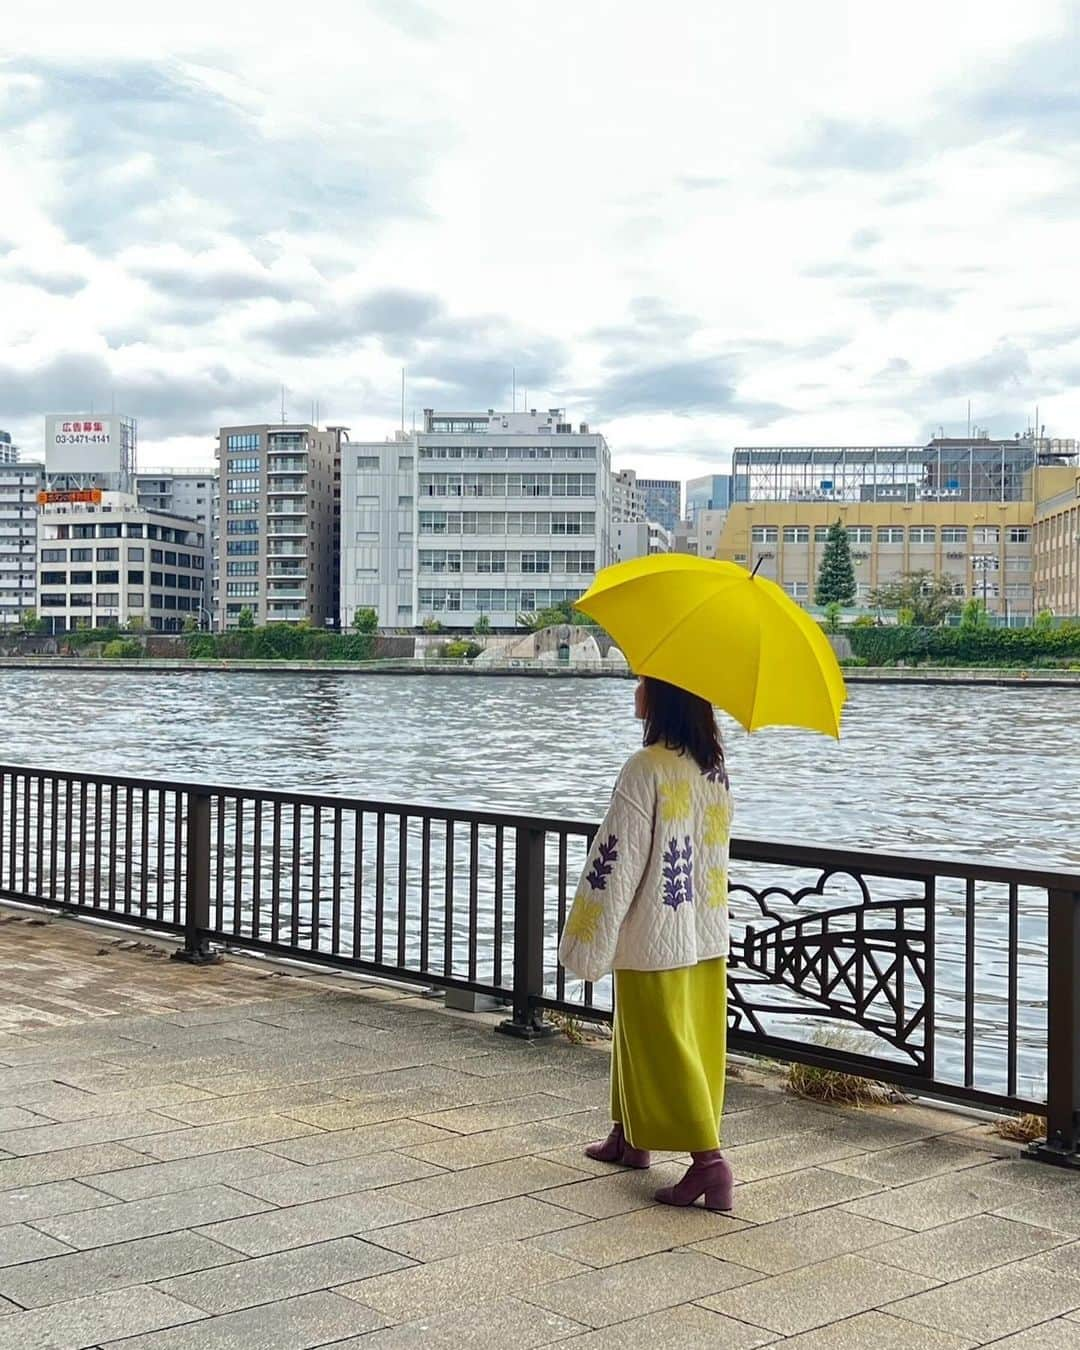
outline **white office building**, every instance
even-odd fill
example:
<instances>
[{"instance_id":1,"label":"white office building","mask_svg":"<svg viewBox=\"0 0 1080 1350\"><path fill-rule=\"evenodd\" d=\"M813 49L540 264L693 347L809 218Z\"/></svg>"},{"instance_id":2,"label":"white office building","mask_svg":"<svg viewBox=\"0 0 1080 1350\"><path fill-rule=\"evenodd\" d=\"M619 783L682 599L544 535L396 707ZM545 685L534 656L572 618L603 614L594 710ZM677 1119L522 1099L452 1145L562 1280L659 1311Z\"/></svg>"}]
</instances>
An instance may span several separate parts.
<instances>
[{"instance_id":1,"label":"white office building","mask_svg":"<svg viewBox=\"0 0 1080 1350\"><path fill-rule=\"evenodd\" d=\"M13 443L10 433L0 430L0 465L10 465L18 462L19 454L18 449Z\"/></svg>"},{"instance_id":2,"label":"white office building","mask_svg":"<svg viewBox=\"0 0 1080 1350\"><path fill-rule=\"evenodd\" d=\"M494 628L516 626L518 613L534 612L581 595L600 568L612 561L610 453L604 437L582 423L575 429L560 408L540 413L447 413L425 410L423 431L387 442L342 445L341 605L343 625L349 625L357 608L374 607L381 627L414 627L435 618L448 627L472 627L483 614Z\"/></svg>"},{"instance_id":3,"label":"white office building","mask_svg":"<svg viewBox=\"0 0 1080 1350\"><path fill-rule=\"evenodd\" d=\"M641 557L674 552L674 537L666 528L654 521L626 521L613 524L615 560L621 562Z\"/></svg>"},{"instance_id":4,"label":"white office building","mask_svg":"<svg viewBox=\"0 0 1080 1350\"><path fill-rule=\"evenodd\" d=\"M55 492L39 509L37 539L38 571L38 611L54 633L81 627L113 627L134 621L149 631L180 632L186 619L205 620L206 540L197 522L175 515L140 507L134 494L104 491Z\"/></svg>"},{"instance_id":5,"label":"white office building","mask_svg":"<svg viewBox=\"0 0 1080 1350\"><path fill-rule=\"evenodd\" d=\"M0 629L18 625L27 611L35 609L36 573L37 495L43 484L44 465L37 463L18 463L13 446L11 459L0 459Z\"/></svg>"}]
</instances>

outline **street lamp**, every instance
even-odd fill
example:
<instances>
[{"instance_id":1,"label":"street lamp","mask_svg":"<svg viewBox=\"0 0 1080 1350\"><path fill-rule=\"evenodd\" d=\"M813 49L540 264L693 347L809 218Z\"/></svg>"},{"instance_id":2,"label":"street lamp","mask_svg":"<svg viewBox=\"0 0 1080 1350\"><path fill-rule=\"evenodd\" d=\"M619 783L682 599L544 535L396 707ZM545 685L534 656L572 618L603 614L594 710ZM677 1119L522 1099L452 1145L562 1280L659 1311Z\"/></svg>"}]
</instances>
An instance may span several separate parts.
<instances>
[{"instance_id":1,"label":"street lamp","mask_svg":"<svg viewBox=\"0 0 1080 1350\"><path fill-rule=\"evenodd\" d=\"M987 610L988 574L992 571L996 572L998 568L998 557L994 554L972 555L972 571L982 573L982 598L984 614Z\"/></svg>"}]
</instances>

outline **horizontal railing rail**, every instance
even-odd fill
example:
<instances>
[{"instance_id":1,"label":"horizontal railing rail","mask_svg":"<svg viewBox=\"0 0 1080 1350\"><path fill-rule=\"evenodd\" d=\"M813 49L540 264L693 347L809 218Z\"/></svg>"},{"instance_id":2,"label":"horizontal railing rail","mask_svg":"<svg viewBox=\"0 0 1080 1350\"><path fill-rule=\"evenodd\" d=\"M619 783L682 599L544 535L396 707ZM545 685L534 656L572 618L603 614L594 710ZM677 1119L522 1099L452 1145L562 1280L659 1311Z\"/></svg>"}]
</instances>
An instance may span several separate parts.
<instances>
[{"instance_id":1,"label":"horizontal railing rail","mask_svg":"<svg viewBox=\"0 0 1080 1350\"><path fill-rule=\"evenodd\" d=\"M183 937L179 955L194 963L213 959L219 944L491 997L511 1006L504 1029L526 1037L546 1032L545 1011L604 1022L612 1017L612 980L585 985L558 964L557 945L597 823L528 813L0 764L0 898L131 924ZM1065 871L737 838L732 842L729 893L732 942L728 968L730 1045L740 1050L880 1079L923 1095L1048 1116L1048 1140L1039 1156L1066 1162L1080 1154L1080 877Z\"/></svg>"}]
</instances>

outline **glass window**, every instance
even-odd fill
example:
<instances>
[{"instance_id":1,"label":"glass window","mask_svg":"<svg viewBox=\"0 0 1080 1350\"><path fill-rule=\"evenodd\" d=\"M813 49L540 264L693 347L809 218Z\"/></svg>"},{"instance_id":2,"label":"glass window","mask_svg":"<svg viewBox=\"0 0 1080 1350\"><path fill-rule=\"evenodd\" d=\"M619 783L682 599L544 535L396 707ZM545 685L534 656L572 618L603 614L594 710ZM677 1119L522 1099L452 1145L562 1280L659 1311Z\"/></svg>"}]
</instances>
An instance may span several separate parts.
<instances>
[{"instance_id":1,"label":"glass window","mask_svg":"<svg viewBox=\"0 0 1080 1350\"><path fill-rule=\"evenodd\" d=\"M145 601L145 595L141 592L129 592L128 597L129 608L140 608L144 607Z\"/></svg>"},{"instance_id":2,"label":"glass window","mask_svg":"<svg viewBox=\"0 0 1080 1350\"><path fill-rule=\"evenodd\" d=\"M786 543L809 543L809 526L785 526L783 529L783 541Z\"/></svg>"},{"instance_id":3,"label":"glass window","mask_svg":"<svg viewBox=\"0 0 1080 1350\"><path fill-rule=\"evenodd\" d=\"M1023 526L1014 526L1008 528L1007 537L1007 542L1012 543L1026 543L1030 541L1031 535L1031 531L1029 527Z\"/></svg>"},{"instance_id":4,"label":"glass window","mask_svg":"<svg viewBox=\"0 0 1080 1350\"><path fill-rule=\"evenodd\" d=\"M995 526L975 526L972 540L976 543L998 543L1000 535L999 527Z\"/></svg>"},{"instance_id":5,"label":"glass window","mask_svg":"<svg viewBox=\"0 0 1080 1350\"><path fill-rule=\"evenodd\" d=\"M252 498L238 498L234 499L230 499L227 504L227 514L249 514L256 513L259 509L259 503L258 499Z\"/></svg>"},{"instance_id":6,"label":"glass window","mask_svg":"<svg viewBox=\"0 0 1080 1350\"><path fill-rule=\"evenodd\" d=\"M127 537L132 538L140 538L144 537L144 532L142 524L128 524L126 529Z\"/></svg>"},{"instance_id":7,"label":"glass window","mask_svg":"<svg viewBox=\"0 0 1080 1350\"><path fill-rule=\"evenodd\" d=\"M70 580L72 585L91 585L93 581L93 574L89 571L72 571Z\"/></svg>"},{"instance_id":8,"label":"glass window","mask_svg":"<svg viewBox=\"0 0 1080 1350\"><path fill-rule=\"evenodd\" d=\"M71 549L71 562L88 562L92 560L92 550L87 548Z\"/></svg>"},{"instance_id":9,"label":"glass window","mask_svg":"<svg viewBox=\"0 0 1080 1350\"><path fill-rule=\"evenodd\" d=\"M144 585L145 574L143 570L128 570L127 577L128 585Z\"/></svg>"},{"instance_id":10,"label":"glass window","mask_svg":"<svg viewBox=\"0 0 1080 1350\"><path fill-rule=\"evenodd\" d=\"M161 564L164 559L163 551L159 549L152 549L150 558L151 562Z\"/></svg>"},{"instance_id":11,"label":"glass window","mask_svg":"<svg viewBox=\"0 0 1080 1350\"><path fill-rule=\"evenodd\" d=\"M245 458L231 458L227 460L227 469L229 473L259 472L260 466L260 460L256 457L247 457Z\"/></svg>"},{"instance_id":12,"label":"glass window","mask_svg":"<svg viewBox=\"0 0 1080 1350\"><path fill-rule=\"evenodd\" d=\"M177 566L177 555L175 551L167 550L164 553L164 564L171 566Z\"/></svg>"},{"instance_id":13,"label":"glass window","mask_svg":"<svg viewBox=\"0 0 1080 1350\"><path fill-rule=\"evenodd\" d=\"M232 576L253 576L258 575L258 571L259 565L258 560L236 560L227 562L227 575Z\"/></svg>"},{"instance_id":14,"label":"glass window","mask_svg":"<svg viewBox=\"0 0 1080 1350\"><path fill-rule=\"evenodd\" d=\"M773 543L778 541L778 529L776 526L760 525L754 525L751 530L751 538L753 543Z\"/></svg>"},{"instance_id":15,"label":"glass window","mask_svg":"<svg viewBox=\"0 0 1080 1350\"><path fill-rule=\"evenodd\" d=\"M356 458L356 468L359 470L377 470L379 466L379 456L377 455L358 455Z\"/></svg>"},{"instance_id":16,"label":"glass window","mask_svg":"<svg viewBox=\"0 0 1080 1350\"><path fill-rule=\"evenodd\" d=\"M941 526L941 540L943 544L950 543L954 544L967 542L968 534L967 526L962 526L950 525L952 526Z\"/></svg>"},{"instance_id":17,"label":"glass window","mask_svg":"<svg viewBox=\"0 0 1080 1350\"><path fill-rule=\"evenodd\" d=\"M96 527L93 525L85 525L75 524L72 529L72 537L80 539L94 539Z\"/></svg>"},{"instance_id":18,"label":"glass window","mask_svg":"<svg viewBox=\"0 0 1080 1350\"><path fill-rule=\"evenodd\" d=\"M92 608L92 595L88 592L75 592L70 595L68 603L70 608Z\"/></svg>"},{"instance_id":19,"label":"glass window","mask_svg":"<svg viewBox=\"0 0 1080 1350\"><path fill-rule=\"evenodd\" d=\"M41 561L52 563L67 563L67 549L43 549L41 552Z\"/></svg>"},{"instance_id":20,"label":"glass window","mask_svg":"<svg viewBox=\"0 0 1080 1350\"><path fill-rule=\"evenodd\" d=\"M106 570L98 569L96 576L96 585L109 584L118 584L120 579L119 571L110 569Z\"/></svg>"},{"instance_id":21,"label":"glass window","mask_svg":"<svg viewBox=\"0 0 1080 1350\"><path fill-rule=\"evenodd\" d=\"M119 594L116 592L103 592L98 595L97 600L97 604L98 608L116 608L119 604Z\"/></svg>"},{"instance_id":22,"label":"glass window","mask_svg":"<svg viewBox=\"0 0 1080 1350\"><path fill-rule=\"evenodd\" d=\"M238 433L228 435L226 439L226 450L258 450L260 438L258 433Z\"/></svg>"},{"instance_id":23,"label":"glass window","mask_svg":"<svg viewBox=\"0 0 1080 1350\"><path fill-rule=\"evenodd\" d=\"M144 555L145 551L143 547L130 547L127 556L129 562L140 562L144 561Z\"/></svg>"},{"instance_id":24,"label":"glass window","mask_svg":"<svg viewBox=\"0 0 1080 1350\"><path fill-rule=\"evenodd\" d=\"M902 544L904 539L904 530L902 526L878 526L877 537L879 544Z\"/></svg>"},{"instance_id":25,"label":"glass window","mask_svg":"<svg viewBox=\"0 0 1080 1350\"><path fill-rule=\"evenodd\" d=\"M227 491L231 493L254 493L260 491L260 479L256 477L249 478L228 478L227 483Z\"/></svg>"},{"instance_id":26,"label":"glass window","mask_svg":"<svg viewBox=\"0 0 1080 1350\"><path fill-rule=\"evenodd\" d=\"M99 537L112 539L121 537L121 524L102 524L99 533Z\"/></svg>"},{"instance_id":27,"label":"glass window","mask_svg":"<svg viewBox=\"0 0 1080 1350\"><path fill-rule=\"evenodd\" d=\"M847 526L847 534L850 543L864 544L868 544L872 542L872 527L860 525Z\"/></svg>"},{"instance_id":28,"label":"glass window","mask_svg":"<svg viewBox=\"0 0 1080 1350\"><path fill-rule=\"evenodd\" d=\"M931 544L935 542L936 534L936 526L910 526L909 536L911 544Z\"/></svg>"},{"instance_id":29,"label":"glass window","mask_svg":"<svg viewBox=\"0 0 1080 1350\"><path fill-rule=\"evenodd\" d=\"M259 553L259 540L232 540L227 542L227 554L235 556L238 555L250 555ZM246 522L232 522L235 523L248 523Z\"/></svg>"},{"instance_id":30,"label":"glass window","mask_svg":"<svg viewBox=\"0 0 1080 1350\"><path fill-rule=\"evenodd\" d=\"M96 560L99 562L113 562L119 560L119 548L106 547L108 548L98 548L96 552Z\"/></svg>"},{"instance_id":31,"label":"glass window","mask_svg":"<svg viewBox=\"0 0 1080 1350\"><path fill-rule=\"evenodd\" d=\"M814 527L814 539L815 543L823 543L827 541L828 537L829 526L818 525Z\"/></svg>"},{"instance_id":32,"label":"glass window","mask_svg":"<svg viewBox=\"0 0 1080 1350\"><path fill-rule=\"evenodd\" d=\"M44 586L49 586L53 585L62 586L66 584L67 574L62 571L58 572L54 571L43 571L40 575L40 584Z\"/></svg>"}]
</instances>

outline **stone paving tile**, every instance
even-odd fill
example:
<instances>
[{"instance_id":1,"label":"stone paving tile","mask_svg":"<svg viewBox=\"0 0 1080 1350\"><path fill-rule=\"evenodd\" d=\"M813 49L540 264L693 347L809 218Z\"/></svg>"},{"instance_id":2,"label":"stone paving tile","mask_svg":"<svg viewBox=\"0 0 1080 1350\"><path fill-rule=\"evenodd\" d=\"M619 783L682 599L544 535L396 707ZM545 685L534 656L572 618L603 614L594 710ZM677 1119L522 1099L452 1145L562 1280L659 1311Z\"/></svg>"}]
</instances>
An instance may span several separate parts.
<instances>
[{"instance_id":1,"label":"stone paving tile","mask_svg":"<svg viewBox=\"0 0 1080 1350\"><path fill-rule=\"evenodd\" d=\"M161 1291L212 1314L220 1314L317 1291L408 1267L412 1264L403 1256L354 1237L345 1237L252 1259L237 1261L231 1252L232 1263L175 1278L157 1280L156 1287Z\"/></svg>"},{"instance_id":2,"label":"stone paving tile","mask_svg":"<svg viewBox=\"0 0 1080 1350\"><path fill-rule=\"evenodd\" d=\"M159 1162L144 1155L136 1159L140 1165L86 1176L87 1183L111 1196L124 1200L134 1200L221 1183L241 1189L238 1183L247 1178L298 1173L304 1171L301 1165L264 1150L249 1148L186 1158L171 1162Z\"/></svg>"},{"instance_id":3,"label":"stone paving tile","mask_svg":"<svg viewBox=\"0 0 1080 1350\"><path fill-rule=\"evenodd\" d=\"M418 1115L422 1122L463 1134L479 1133L503 1127L551 1119L580 1112L580 1104L546 1093L536 1093L486 1105L476 1105Z\"/></svg>"},{"instance_id":4,"label":"stone paving tile","mask_svg":"<svg viewBox=\"0 0 1080 1350\"><path fill-rule=\"evenodd\" d=\"M838 1256L861 1252L876 1260L878 1251L866 1252L893 1237L906 1234L904 1230L853 1215L838 1208L826 1208L755 1226L748 1226L694 1244L695 1249L725 1260L769 1274L778 1274Z\"/></svg>"},{"instance_id":5,"label":"stone paving tile","mask_svg":"<svg viewBox=\"0 0 1080 1350\"><path fill-rule=\"evenodd\" d=\"M385 1191L373 1191L342 1198L328 1199L271 1211L254 1199L250 1202L265 1211L259 1214L212 1223L200 1229L202 1234L250 1256L259 1256L336 1238L359 1234L371 1229L420 1217L420 1210Z\"/></svg>"},{"instance_id":6,"label":"stone paving tile","mask_svg":"<svg viewBox=\"0 0 1080 1350\"><path fill-rule=\"evenodd\" d=\"M527 1300L593 1328L625 1321L684 1303L698 1301L745 1282L762 1278L758 1274L688 1249L658 1254L576 1275L531 1292Z\"/></svg>"},{"instance_id":7,"label":"stone paving tile","mask_svg":"<svg viewBox=\"0 0 1080 1350\"><path fill-rule=\"evenodd\" d=\"M1039 1324L992 1343L995 1350L1075 1350L1078 1343L1077 1327L1075 1321L1068 1319L1056 1319Z\"/></svg>"},{"instance_id":8,"label":"stone paving tile","mask_svg":"<svg viewBox=\"0 0 1080 1350\"><path fill-rule=\"evenodd\" d=\"M278 1175L254 1176L235 1182L237 1188L277 1205L286 1206L364 1191L441 1174L441 1169L399 1153L389 1151L366 1157L358 1157L337 1162L295 1169Z\"/></svg>"},{"instance_id":9,"label":"stone paving tile","mask_svg":"<svg viewBox=\"0 0 1080 1350\"><path fill-rule=\"evenodd\" d=\"M978 1344L1009 1334L1080 1308L1080 1281L1026 1265L1022 1268L1007 1266L988 1271L897 1302L888 1310L894 1315L947 1332L974 1338Z\"/></svg>"},{"instance_id":10,"label":"stone paving tile","mask_svg":"<svg viewBox=\"0 0 1080 1350\"><path fill-rule=\"evenodd\" d=\"M382 1326L384 1320L377 1314L333 1293L319 1292L228 1314L185 1326L119 1341L105 1341L100 1350L311 1350L315 1347L336 1345L347 1337Z\"/></svg>"},{"instance_id":11,"label":"stone paving tile","mask_svg":"<svg viewBox=\"0 0 1080 1350\"><path fill-rule=\"evenodd\" d=\"M605 1108L562 1115L547 1123L555 1125L564 1132L568 1142L581 1146L606 1137L611 1127L611 1113ZM670 1155L657 1155L657 1157Z\"/></svg>"},{"instance_id":12,"label":"stone paving tile","mask_svg":"<svg viewBox=\"0 0 1080 1350\"><path fill-rule=\"evenodd\" d=\"M303 1137L274 1142L266 1146L266 1151L301 1164L310 1165L341 1160L391 1149L398 1150L413 1144L425 1144L455 1139L454 1135L409 1119L397 1119L354 1129L329 1132L315 1132Z\"/></svg>"},{"instance_id":13,"label":"stone paving tile","mask_svg":"<svg viewBox=\"0 0 1080 1350\"><path fill-rule=\"evenodd\" d=\"M113 1203L113 1198L77 1181L63 1181L0 1192L0 1226L32 1221L57 1215L92 1209Z\"/></svg>"},{"instance_id":14,"label":"stone paving tile","mask_svg":"<svg viewBox=\"0 0 1080 1350\"><path fill-rule=\"evenodd\" d=\"M1015 1198L1022 1201L1031 1197L1021 1189L1010 1187L984 1167L976 1167L948 1176L943 1176L885 1191L846 1203L844 1210L915 1231L921 1231L964 1218L993 1211Z\"/></svg>"},{"instance_id":15,"label":"stone paving tile","mask_svg":"<svg viewBox=\"0 0 1080 1350\"><path fill-rule=\"evenodd\" d=\"M59 1083L47 1094L32 1100L33 1109L40 1111L58 1122L72 1121L97 1116L120 1115L134 1111L173 1107L180 1103L213 1100L212 1094L200 1088L180 1083L165 1082L160 1084L142 1084L113 1088L103 1093L73 1089ZM161 1111L168 1117L168 1111Z\"/></svg>"},{"instance_id":16,"label":"stone paving tile","mask_svg":"<svg viewBox=\"0 0 1080 1350\"><path fill-rule=\"evenodd\" d=\"M1080 1279L1080 1241L1067 1240L1064 1244L1030 1258L1026 1264Z\"/></svg>"},{"instance_id":17,"label":"stone paving tile","mask_svg":"<svg viewBox=\"0 0 1080 1350\"><path fill-rule=\"evenodd\" d=\"M725 1154L736 1176L742 1184L800 1170L819 1164L829 1164L832 1170L845 1170L844 1161L849 1159L853 1164L863 1161L854 1145L830 1140L819 1134L808 1132L795 1137L788 1136L749 1143L725 1149Z\"/></svg>"},{"instance_id":18,"label":"stone paving tile","mask_svg":"<svg viewBox=\"0 0 1080 1350\"><path fill-rule=\"evenodd\" d=\"M190 1232L174 1232L31 1262L0 1271L0 1292L27 1308L53 1304L73 1298L180 1276L237 1261L237 1252Z\"/></svg>"},{"instance_id":19,"label":"stone paving tile","mask_svg":"<svg viewBox=\"0 0 1080 1350\"><path fill-rule=\"evenodd\" d=\"M192 1127L177 1130L173 1121L167 1123L171 1130L142 1138L139 1145L141 1150L162 1161L166 1161L225 1151L230 1149L262 1145L305 1136L316 1132L313 1127L283 1117L270 1114L226 1123Z\"/></svg>"},{"instance_id":20,"label":"stone paving tile","mask_svg":"<svg viewBox=\"0 0 1080 1350\"><path fill-rule=\"evenodd\" d=\"M449 1172L417 1182L410 1182L388 1188L379 1194L394 1197L427 1215L447 1212L513 1196L539 1192L549 1199L548 1190L575 1180L580 1174L556 1164L530 1158L476 1167L456 1172Z\"/></svg>"},{"instance_id":21,"label":"stone paving tile","mask_svg":"<svg viewBox=\"0 0 1080 1350\"><path fill-rule=\"evenodd\" d=\"M581 1180L546 1191L542 1198L581 1215L597 1219L603 1219L653 1205L655 1192L661 1186L677 1181L686 1170L683 1162L671 1162L652 1166L649 1170L619 1169L607 1168L604 1176L587 1176Z\"/></svg>"},{"instance_id":22,"label":"stone paving tile","mask_svg":"<svg viewBox=\"0 0 1080 1350\"><path fill-rule=\"evenodd\" d=\"M881 1312L869 1311L784 1340L782 1350L871 1350L931 1350L968 1350L976 1344L970 1340L917 1325Z\"/></svg>"},{"instance_id":23,"label":"stone paving tile","mask_svg":"<svg viewBox=\"0 0 1080 1350\"><path fill-rule=\"evenodd\" d=\"M52 1123L52 1119L43 1114L37 1114L21 1106L0 1107L0 1132L10 1131L37 1125Z\"/></svg>"},{"instance_id":24,"label":"stone paving tile","mask_svg":"<svg viewBox=\"0 0 1080 1350\"><path fill-rule=\"evenodd\" d=\"M1080 1176L1073 1187L1055 1192L1027 1190L1020 1196L1012 1196L994 1205L994 1212L1000 1216L1051 1229L1075 1238L1080 1236Z\"/></svg>"},{"instance_id":25,"label":"stone paving tile","mask_svg":"<svg viewBox=\"0 0 1080 1350\"><path fill-rule=\"evenodd\" d=\"M653 1350L701 1350L703 1346L726 1350L751 1350L776 1343L777 1339L774 1333L739 1322L697 1305L687 1304L619 1323L559 1342L561 1350L625 1350L646 1346Z\"/></svg>"},{"instance_id":26,"label":"stone paving tile","mask_svg":"<svg viewBox=\"0 0 1080 1350\"><path fill-rule=\"evenodd\" d=\"M568 1146L570 1136L558 1126L558 1121L537 1121L459 1137L448 1135L434 1143L406 1147L403 1151L415 1158L432 1163L444 1169L455 1170L538 1154L547 1149ZM579 1147L574 1153L582 1158L582 1170L587 1170L583 1164L591 1161L584 1158ZM567 1165L573 1166L568 1159L561 1159Z\"/></svg>"},{"instance_id":27,"label":"stone paving tile","mask_svg":"<svg viewBox=\"0 0 1080 1350\"><path fill-rule=\"evenodd\" d=\"M0 1318L0 1350L77 1350L119 1338L130 1337L202 1318L205 1314L148 1288L132 1288L78 1298L49 1307L16 1313Z\"/></svg>"},{"instance_id":28,"label":"stone paving tile","mask_svg":"<svg viewBox=\"0 0 1080 1350\"><path fill-rule=\"evenodd\" d=\"M802 1171L735 1186L733 1216L757 1223L764 1223L851 1200L855 1197L881 1190L878 1184L824 1169L809 1167Z\"/></svg>"},{"instance_id":29,"label":"stone paving tile","mask_svg":"<svg viewBox=\"0 0 1080 1350\"><path fill-rule=\"evenodd\" d=\"M860 1177L890 1186L896 1186L986 1163L986 1152L946 1138L935 1138L859 1156L850 1157L830 1164L832 1170Z\"/></svg>"},{"instance_id":30,"label":"stone paving tile","mask_svg":"<svg viewBox=\"0 0 1080 1350\"><path fill-rule=\"evenodd\" d=\"M530 1196L517 1196L507 1199L369 1231L366 1236L368 1240L422 1262L438 1261L462 1252L506 1242L514 1242L582 1224L583 1217Z\"/></svg>"},{"instance_id":31,"label":"stone paving tile","mask_svg":"<svg viewBox=\"0 0 1080 1350\"><path fill-rule=\"evenodd\" d=\"M943 1281L953 1281L1032 1256L1068 1241L1062 1234L989 1215L979 1215L921 1233L910 1234L876 1247L872 1253L872 1259L927 1275Z\"/></svg>"},{"instance_id":32,"label":"stone paving tile","mask_svg":"<svg viewBox=\"0 0 1080 1350\"><path fill-rule=\"evenodd\" d=\"M162 1114L188 1125L197 1126L223 1123L273 1113L290 1115L289 1107L330 1104L342 1100L318 1087L293 1085L273 1090L227 1096L212 1096L207 1092L201 1099L161 1104L159 1108Z\"/></svg>"},{"instance_id":33,"label":"stone paving tile","mask_svg":"<svg viewBox=\"0 0 1080 1350\"><path fill-rule=\"evenodd\" d=\"M337 1287L336 1291L380 1312L391 1322L411 1321L422 1315L512 1295L526 1297L537 1288L576 1275L584 1269L579 1263L536 1251L520 1243L481 1248L441 1260L365 1279Z\"/></svg>"},{"instance_id":34,"label":"stone paving tile","mask_svg":"<svg viewBox=\"0 0 1080 1350\"><path fill-rule=\"evenodd\" d=\"M482 1307L457 1310L444 1314L437 1314L334 1344L330 1350L509 1350L530 1350L557 1342L561 1344L581 1329L580 1325L514 1298L486 1302Z\"/></svg>"},{"instance_id":35,"label":"stone paving tile","mask_svg":"<svg viewBox=\"0 0 1080 1350\"><path fill-rule=\"evenodd\" d=\"M37 1221L35 1227L72 1247L82 1250L159 1234L256 1214L271 1209L265 1202L220 1185L211 1186L127 1203L116 1203L103 1209Z\"/></svg>"},{"instance_id":36,"label":"stone paving tile","mask_svg":"<svg viewBox=\"0 0 1080 1350\"><path fill-rule=\"evenodd\" d=\"M418 1089L412 1092L401 1092L385 1096L375 1096L363 1101L353 1099L322 1106L298 1107L290 1111L290 1118L321 1130L336 1131L414 1116L435 1110L461 1105L462 1092L452 1087L446 1088Z\"/></svg>"},{"instance_id":37,"label":"stone paving tile","mask_svg":"<svg viewBox=\"0 0 1080 1350\"><path fill-rule=\"evenodd\" d=\"M723 1233L736 1231L742 1227L739 1221L698 1207L683 1209L656 1205L603 1220L585 1223L533 1239L531 1246L596 1267L606 1266L667 1250L697 1244L697 1250L704 1250L700 1244Z\"/></svg>"},{"instance_id":38,"label":"stone paving tile","mask_svg":"<svg viewBox=\"0 0 1080 1350\"><path fill-rule=\"evenodd\" d=\"M446 1088L457 1085L462 1076L459 1072L448 1067L436 1065L419 1065L401 1069L377 1070L334 1080L334 1094L346 1099L358 1098L362 1100L379 1095L390 1095L402 1092L413 1092L421 1088Z\"/></svg>"},{"instance_id":39,"label":"stone paving tile","mask_svg":"<svg viewBox=\"0 0 1080 1350\"><path fill-rule=\"evenodd\" d=\"M700 1301L714 1310L789 1337L932 1288L935 1282L918 1274L876 1264L871 1257L844 1255L757 1281Z\"/></svg>"},{"instance_id":40,"label":"stone paving tile","mask_svg":"<svg viewBox=\"0 0 1080 1350\"><path fill-rule=\"evenodd\" d=\"M114 1116L96 1117L11 1131L0 1135L0 1148L18 1157L87 1145L146 1137L175 1128L175 1122L149 1111Z\"/></svg>"},{"instance_id":41,"label":"stone paving tile","mask_svg":"<svg viewBox=\"0 0 1080 1350\"><path fill-rule=\"evenodd\" d=\"M70 1252L70 1247L25 1225L12 1225L0 1229L0 1275L2 1268Z\"/></svg>"},{"instance_id":42,"label":"stone paving tile","mask_svg":"<svg viewBox=\"0 0 1080 1350\"><path fill-rule=\"evenodd\" d=\"M820 1133L823 1125L828 1123L828 1117L823 1119L821 1109L806 1103L781 1100L770 1105L758 1106L729 1115L725 1112L721 1122L721 1141L725 1150L748 1144L788 1138L799 1135Z\"/></svg>"}]
</instances>

